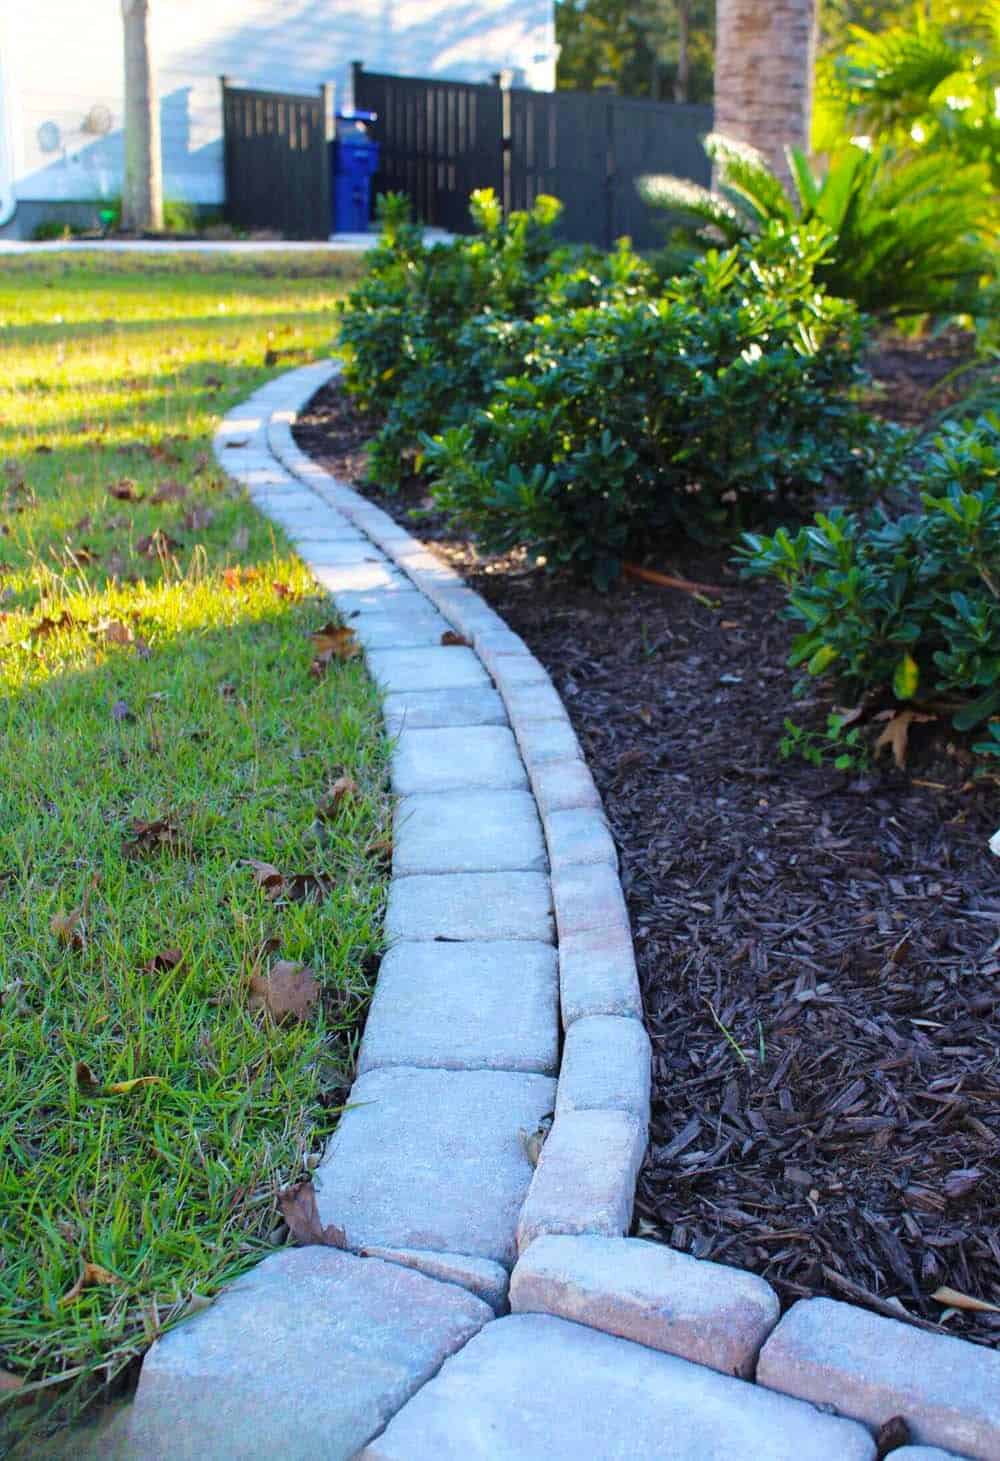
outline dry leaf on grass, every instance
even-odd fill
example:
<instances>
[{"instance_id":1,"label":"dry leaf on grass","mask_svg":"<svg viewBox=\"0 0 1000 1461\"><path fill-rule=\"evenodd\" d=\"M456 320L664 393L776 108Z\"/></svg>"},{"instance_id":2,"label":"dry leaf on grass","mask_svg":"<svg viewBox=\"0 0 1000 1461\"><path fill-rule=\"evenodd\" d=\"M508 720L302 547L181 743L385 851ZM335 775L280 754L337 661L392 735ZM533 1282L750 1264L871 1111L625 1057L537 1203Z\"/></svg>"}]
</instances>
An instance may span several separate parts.
<instances>
[{"instance_id":1,"label":"dry leaf on grass","mask_svg":"<svg viewBox=\"0 0 1000 1461\"><path fill-rule=\"evenodd\" d=\"M318 1212L314 1186L311 1181L304 1180L278 1192L278 1205L294 1241L301 1245L322 1245L343 1249L347 1247L347 1238L344 1229L334 1224L323 1225Z\"/></svg>"},{"instance_id":2,"label":"dry leaf on grass","mask_svg":"<svg viewBox=\"0 0 1000 1461\"><path fill-rule=\"evenodd\" d=\"M88 1261L84 1263L81 1273L72 1287L59 1301L59 1306L64 1307L74 1303L78 1300L86 1288L97 1286L118 1284L122 1281L113 1273L99 1265Z\"/></svg>"},{"instance_id":3,"label":"dry leaf on grass","mask_svg":"<svg viewBox=\"0 0 1000 1461\"><path fill-rule=\"evenodd\" d=\"M95 627L95 632L99 633L106 642L122 646L132 645L135 636L131 628L119 621L113 620L111 621L103 621Z\"/></svg>"},{"instance_id":4,"label":"dry leaf on grass","mask_svg":"<svg viewBox=\"0 0 1000 1461\"><path fill-rule=\"evenodd\" d=\"M442 633L440 641L442 646L471 647L471 641L457 631L451 630L447 630Z\"/></svg>"},{"instance_id":5,"label":"dry leaf on grass","mask_svg":"<svg viewBox=\"0 0 1000 1461\"><path fill-rule=\"evenodd\" d=\"M284 891L285 885L284 875L274 865L255 859L246 859L244 863L252 869L255 880L260 888L266 893L267 897L273 901L280 897Z\"/></svg>"},{"instance_id":6,"label":"dry leaf on grass","mask_svg":"<svg viewBox=\"0 0 1000 1461\"><path fill-rule=\"evenodd\" d=\"M128 857L162 850L177 852L180 846L180 832L169 819L161 818L148 821L137 820L132 823L123 850Z\"/></svg>"},{"instance_id":7,"label":"dry leaf on grass","mask_svg":"<svg viewBox=\"0 0 1000 1461\"><path fill-rule=\"evenodd\" d=\"M935 720L935 716L908 709L898 711L886 711L875 719L886 719L886 725L873 745L876 756L883 748L890 747L896 766L901 769L905 768L909 734L911 725L925 723Z\"/></svg>"},{"instance_id":8,"label":"dry leaf on grass","mask_svg":"<svg viewBox=\"0 0 1000 1461\"><path fill-rule=\"evenodd\" d=\"M349 660L360 654L361 646L352 629L346 626L338 626L331 621L307 635L316 651L310 667L310 674L315 678L322 676L333 659L344 661Z\"/></svg>"},{"instance_id":9,"label":"dry leaf on grass","mask_svg":"<svg viewBox=\"0 0 1000 1461\"><path fill-rule=\"evenodd\" d=\"M283 960L275 963L267 975L255 974L251 977L249 1005L252 1010L264 1010L277 1024L292 1020L303 1021L311 1013L319 997L319 986L311 969L306 965Z\"/></svg>"},{"instance_id":10,"label":"dry leaf on grass","mask_svg":"<svg viewBox=\"0 0 1000 1461\"><path fill-rule=\"evenodd\" d=\"M159 485L150 498L151 503L159 505L165 503L182 500L188 496L188 489L184 484L169 478Z\"/></svg>"},{"instance_id":11,"label":"dry leaf on grass","mask_svg":"<svg viewBox=\"0 0 1000 1461\"><path fill-rule=\"evenodd\" d=\"M182 525L188 532L198 532L210 526L214 520L215 514L213 510L203 507L194 507L182 518Z\"/></svg>"},{"instance_id":12,"label":"dry leaf on grass","mask_svg":"<svg viewBox=\"0 0 1000 1461\"><path fill-rule=\"evenodd\" d=\"M84 909L81 905L67 913L58 913L52 916L50 923L50 932L62 943L81 950L84 946L84 939L82 927Z\"/></svg>"},{"instance_id":13,"label":"dry leaf on grass","mask_svg":"<svg viewBox=\"0 0 1000 1461\"><path fill-rule=\"evenodd\" d=\"M76 626L77 621L68 610L63 610L58 616L54 617L46 615L29 632L29 638L34 639L46 637L63 629L68 629Z\"/></svg>"},{"instance_id":14,"label":"dry leaf on grass","mask_svg":"<svg viewBox=\"0 0 1000 1461\"><path fill-rule=\"evenodd\" d=\"M982 1300L946 1286L940 1286L931 1296L933 1300L947 1307L972 1312L993 1312L1000 1313L1000 1305Z\"/></svg>"},{"instance_id":15,"label":"dry leaf on grass","mask_svg":"<svg viewBox=\"0 0 1000 1461\"><path fill-rule=\"evenodd\" d=\"M344 803L355 799L359 792L358 784L354 779L348 776L341 776L333 783L329 789L320 799L317 805L317 815L322 820L330 820L338 814Z\"/></svg>"},{"instance_id":16,"label":"dry leaf on grass","mask_svg":"<svg viewBox=\"0 0 1000 1461\"><path fill-rule=\"evenodd\" d=\"M150 973L163 973L172 971L182 962L182 949L174 947L166 949L158 952L142 966L144 971Z\"/></svg>"},{"instance_id":17,"label":"dry leaf on grass","mask_svg":"<svg viewBox=\"0 0 1000 1461\"><path fill-rule=\"evenodd\" d=\"M81 1095L89 1097L101 1097L130 1094L136 1090L153 1085L160 1085L164 1083L161 1077L155 1076L136 1077L122 1081L105 1084L100 1081L92 1069L86 1062L77 1061L74 1068L76 1086Z\"/></svg>"},{"instance_id":18,"label":"dry leaf on grass","mask_svg":"<svg viewBox=\"0 0 1000 1461\"><path fill-rule=\"evenodd\" d=\"M124 478L107 489L109 495L113 498L120 501L140 502L144 501L144 494L138 492L136 484L132 479Z\"/></svg>"},{"instance_id":19,"label":"dry leaf on grass","mask_svg":"<svg viewBox=\"0 0 1000 1461\"><path fill-rule=\"evenodd\" d=\"M136 544L136 552L143 556L154 559L164 554L176 551L182 547L181 543L157 528L152 534L140 538Z\"/></svg>"}]
</instances>

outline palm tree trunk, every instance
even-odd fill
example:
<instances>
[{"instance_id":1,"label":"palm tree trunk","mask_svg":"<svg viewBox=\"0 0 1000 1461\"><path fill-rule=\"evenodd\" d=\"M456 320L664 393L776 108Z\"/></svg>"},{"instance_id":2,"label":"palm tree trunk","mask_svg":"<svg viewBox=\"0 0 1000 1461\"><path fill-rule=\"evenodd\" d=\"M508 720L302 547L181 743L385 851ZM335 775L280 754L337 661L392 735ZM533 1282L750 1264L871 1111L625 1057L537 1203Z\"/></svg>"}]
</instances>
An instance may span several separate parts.
<instances>
[{"instance_id":1,"label":"palm tree trunk","mask_svg":"<svg viewBox=\"0 0 1000 1461\"><path fill-rule=\"evenodd\" d=\"M125 118L125 167L122 203L122 227L129 231L160 230L163 226L162 167L159 110L155 75L150 40L150 0L121 0L124 39Z\"/></svg>"},{"instance_id":2,"label":"palm tree trunk","mask_svg":"<svg viewBox=\"0 0 1000 1461\"><path fill-rule=\"evenodd\" d=\"M807 148L811 116L817 0L718 0L715 66L715 130L758 149L782 179L790 179L784 151L788 145Z\"/></svg>"}]
</instances>

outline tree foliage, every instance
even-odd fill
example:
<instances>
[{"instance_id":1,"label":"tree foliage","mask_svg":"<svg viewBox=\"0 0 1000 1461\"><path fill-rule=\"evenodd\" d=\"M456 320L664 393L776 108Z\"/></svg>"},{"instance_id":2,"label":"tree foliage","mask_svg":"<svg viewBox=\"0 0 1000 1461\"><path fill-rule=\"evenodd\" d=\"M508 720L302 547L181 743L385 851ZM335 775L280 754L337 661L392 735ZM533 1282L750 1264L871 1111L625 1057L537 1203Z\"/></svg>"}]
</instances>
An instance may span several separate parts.
<instances>
[{"instance_id":1,"label":"tree foliage","mask_svg":"<svg viewBox=\"0 0 1000 1461\"><path fill-rule=\"evenodd\" d=\"M625 95L702 102L711 101L715 13L714 0L556 0L556 28L560 51L557 79L558 88L587 91L605 89Z\"/></svg>"}]
</instances>

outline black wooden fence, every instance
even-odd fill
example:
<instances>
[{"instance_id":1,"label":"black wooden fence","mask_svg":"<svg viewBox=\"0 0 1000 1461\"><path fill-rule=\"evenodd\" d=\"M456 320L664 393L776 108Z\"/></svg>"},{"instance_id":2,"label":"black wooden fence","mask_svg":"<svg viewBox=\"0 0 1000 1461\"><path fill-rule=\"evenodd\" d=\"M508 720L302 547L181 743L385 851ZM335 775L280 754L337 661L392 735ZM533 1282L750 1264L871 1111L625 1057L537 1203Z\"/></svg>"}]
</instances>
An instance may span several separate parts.
<instances>
[{"instance_id":1,"label":"black wooden fence","mask_svg":"<svg viewBox=\"0 0 1000 1461\"><path fill-rule=\"evenodd\" d=\"M373 132L382 149L374 191L399 190L412 197L415 213L424 223L459 233L469 230L468 195L477 187L494 187L508 208L526 208L539 193L555 194L565 204L560 229L566 239L609 247L618 236L629 234L638 248L654 247L663 239L663 214L647 206L637 193L637 178L648 173L671 173L708 185L711 168L700 140L712 126L712 108L624 98L604 93L540 92L489 85L394 76L369 72L354 62L354 106L379 114Z\"/></svg>"},{"instance_id":2,"label":"black wooden fence","mask_svg":"<svg viewBox=\"0 0 1000 1461\"><path fill-rule=\"evenodd\" d=\"M222 76L226 220L241 229L278 231L289 239L326 239L332 230L329 142L332 135L333 89L327 85L311 96L234 87Z\"/></svg>"}]
</instances>

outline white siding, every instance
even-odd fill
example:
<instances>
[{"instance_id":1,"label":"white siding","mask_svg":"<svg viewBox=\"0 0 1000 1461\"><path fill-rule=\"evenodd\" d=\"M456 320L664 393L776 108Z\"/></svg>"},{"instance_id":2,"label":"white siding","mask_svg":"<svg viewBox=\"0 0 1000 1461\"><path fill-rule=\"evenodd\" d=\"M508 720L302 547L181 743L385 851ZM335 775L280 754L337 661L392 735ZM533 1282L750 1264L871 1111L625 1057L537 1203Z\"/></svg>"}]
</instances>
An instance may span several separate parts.
<instances>
[{"instance_id":1,"label":"white siding","mask_svg":"<svg viewBox=\"0 0 1000 1461\"><path fill-rule=\"evenodd\" d=\"M346 100L350 61L358 57L372 70L483 81L493 72L510 67L518 83L548 90L554 85L554 0L318 0L155 0L154 11L162 126L165 196L213 204L222 201L220 74L226 74L238 83L306 92L333 80L339 101ZM16 193L23 200L66 200L108 197L121 191L122 44L119 0L0 0L8 18L7 76L13 80ZM103 138L86 134L81 125L95 104L111 111L112 130Z\"/></svg>"}]
</instances>

